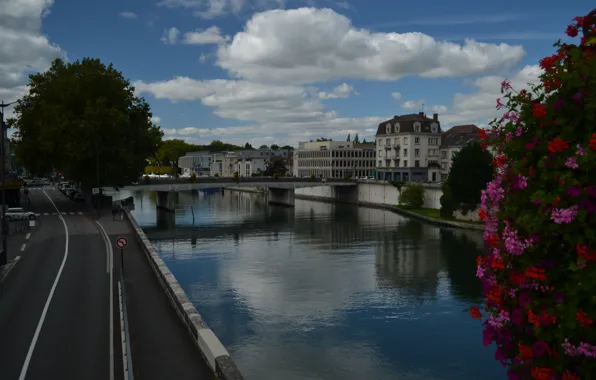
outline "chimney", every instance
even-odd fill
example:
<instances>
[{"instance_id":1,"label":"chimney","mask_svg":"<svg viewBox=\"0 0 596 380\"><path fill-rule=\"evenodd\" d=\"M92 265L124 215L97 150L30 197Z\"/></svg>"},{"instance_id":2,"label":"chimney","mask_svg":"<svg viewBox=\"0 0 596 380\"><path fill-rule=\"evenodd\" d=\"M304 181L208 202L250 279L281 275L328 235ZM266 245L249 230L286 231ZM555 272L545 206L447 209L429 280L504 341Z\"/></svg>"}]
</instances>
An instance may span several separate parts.
<instances>
[{"instance_id":1,"label":"chimney","mask_svg":"<svg viewBox=\"0 0 596 380\"><path fill-rule=\"evenodd\" d=\"M433 115L433 119L434 121L438 121L438 113L434 113Z\"/></svg>"},{"instance_id":2,"label":"chimney","mask_svg":"<svg viewBox=\"0 0 596 380\"><path fill-rule=\"evenodd\" d=\"M424 117L424 112L419 112L419 117L422 117L420 118Z\"/></svg>"}]
</instances>

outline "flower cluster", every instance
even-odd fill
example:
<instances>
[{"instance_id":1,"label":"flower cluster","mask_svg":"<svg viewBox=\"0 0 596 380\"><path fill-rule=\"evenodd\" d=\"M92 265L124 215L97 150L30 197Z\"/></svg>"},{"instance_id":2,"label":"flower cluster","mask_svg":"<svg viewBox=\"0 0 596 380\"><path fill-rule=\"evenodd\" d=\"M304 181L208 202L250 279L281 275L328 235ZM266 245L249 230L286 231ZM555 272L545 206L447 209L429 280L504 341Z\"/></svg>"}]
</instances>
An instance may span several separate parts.
<instances>
[{"instance_id":1,"label":"flower cluster","mask_svg":"<svg viewBox=\"0 0 596 380\"><path fill-rule=\"evenodd\" d=\"M491 123L492 129L481 131L482 147L494 151L495 176L482 193L479 217L486 223L484 237L488 253L477 259L477 276L483 283L484 305L471 307L470 316L484 320L484 345L496 344L495 358L508 368L509 379L566 380L592 379L596 371L596 198L596 10L584 17L576 17L565 33L571 38L583 34L579 45L556 43L557 53L540 61L543 72L540 84L527 91L516 91L508 80L501 84L502 97L497 100L497 107L505 110L504 115Z\"/></svg>"}]
</instances>

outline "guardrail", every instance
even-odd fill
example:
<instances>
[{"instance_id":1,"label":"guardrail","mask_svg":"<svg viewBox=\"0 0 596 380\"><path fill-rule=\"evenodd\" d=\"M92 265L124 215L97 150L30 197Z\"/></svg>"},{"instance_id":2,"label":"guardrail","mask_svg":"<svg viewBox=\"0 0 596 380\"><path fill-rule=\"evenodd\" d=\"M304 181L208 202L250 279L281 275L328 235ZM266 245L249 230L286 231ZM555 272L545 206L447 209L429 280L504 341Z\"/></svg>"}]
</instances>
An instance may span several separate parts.
<instances>
[{"instance_id":1,"label":"guardrail","mask_svg":"<svg viewBox=\"0 0 596 380\"><path fill-rule=\"evenodd\" d=\"M243 377L226 349L213 332L204 321L176 279L150 242L130 211L124 208L125 213L135 232L137 238L161 286L173 307L187 329L203 358L218 380L243 380Z\"/></svg>"},{"instance_id":2,"label":"guardrail","mask_svg":"<svg viewBox=\"0 0 596 380\"><path fill-rule=\"evenodd\" d=\"M123 355L125 359L123 364L124 368L124 380L134 380L134 371L133 371L129 331L126 294L125 289L122 285L124 281L123 275L121 271L121 278L118 284L121 329L122 349Z\"/></svg>"},{"instance_id":3,"label":"guardrail","mask_svg":"<svg viewBox=\"0 0 596 380\"><path fill-rule=\"evenodd\" d=\"M236 179L232 177L198 177L194 180L187 178L149 178L148 182L143 179L139 180L137 184L138 185L178 184L199 184L203 183L216 184L220 183L224 184L229 183L268 183L272 182L291 183L301 183L308 182L319 183L323 182L330 183L349 183L354 181L338 178L313 178L279 177L277 179L273 177L240 177ZM135 186L131 183L124 183L123 186L117 185L105 186L106 188L116 186L120 187Z\"/></svg>"},{"instance_id":4,"label":"guardrail","mask_svg":"<svg viewBox=\"0 0 596 380\"><path fill-rule=\"evenodd\" d=\"M8 230L8 234L9 236L20 233L26 232L30 230L30 221L28 220L12 220L8 222L9 229Z\"/></svg>"}]
</instances>

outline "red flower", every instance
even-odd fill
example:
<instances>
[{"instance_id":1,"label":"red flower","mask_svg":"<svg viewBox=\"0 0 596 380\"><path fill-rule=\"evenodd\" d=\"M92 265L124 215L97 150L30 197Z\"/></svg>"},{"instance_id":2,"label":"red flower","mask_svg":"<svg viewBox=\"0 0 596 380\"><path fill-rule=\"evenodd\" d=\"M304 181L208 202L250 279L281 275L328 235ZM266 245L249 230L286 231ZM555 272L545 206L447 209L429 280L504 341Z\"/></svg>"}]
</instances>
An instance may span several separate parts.
<instances>
[{"instance_id":1,"label":"red flower","mask_svg":"<svg viewBox=\"0 0 596 380\"><path fill-rule=\"evenodd\" d=\"M481 319L482 317L482 315L478 306L472 306L469 311L471 317L475 319Z\"/></svg>"},{"instance_id":2,"label":"red flower","mask_svg":"<svg viewBox=\"0 0 596 380\"><path fill-rule=\"evenodd\" d=\"M533 354L532 352L532 348L523 344L519 343L518 345L521 359L522 358L525 359L531 358Z\"/></svg>"},{"instance_id":3,"label":"red flower","mask_svg":"<svg viewBox=\"0 0 596 380\"><path fill-rule=\"evenodd\" d=\"M596 133L593 133L590 140L589 141L589 146L591 149L596 151Z\"/></svg>"},{"instance_id":4,"label":"red flower","mask_svg":"<svg viewBox=\"0 0 596 380\"><path fill-rule=\"evenodd\" d=\"M593 320L590 318L588 316L581 308L580 311L576 313L576 319L580 324L583 328L588 328L593 324Z\"/></svg>"},{"instance_id":5,"label":"red flower","mask_svg":"<svg viewBox=\"0 0 596 380\"><path fill-rule=\"evenodd\" d=\"M542 367L536 367L531 369L531 375L532 379L539 380L551 380L551 375L552 371L550 368Z\"/></svg>"},{"instance_id":6,"label":"red flower","mask_svg":"<svg viewBox=\"0 0 596 380\"><path fill-rule=\"evenodd\" d=\"M538 316L531 310L528 310L528 319L529 323L535 326L539 327L540 325L540 320Z\"/></svg>"},{"instance_id":7,"label":"red flower","mask_svg":"<svg viewBox=\"0 0 596 380\"><path fill-rule=\"evenodd\" d=\"M491 263L491 268L494 270L504 269L505 267L505 266L502 259L500 258L495 258Z\"/></svg>"},{"instance_id":8,"label":"red flower","mask_svg":"<svg viewBox=\"0 0 596 380\"><path fill-rule=\"evenodd\" d=\"M487 138L487 134L485 129L480 129L478 133L479 137L484 140L485 139Z\"/></svg>"},{"instance_id":9,"label":"red flower","mask_svg":"<svg viewBox=\"0 0 596 380\"><path fill-rule=\"evenodd\" d=\"M488 240L489 247L492 248L498 247L499 243L499 239L497 235L494 234L490 236Z\"/></svg>"},{"instance_id":10,"label":"red flower","mask_svg":"<svg viewBox=\"0 0 596 380\"><path fill-rule=\"evenodd\" d=\"M568 372L565 372L562 376L562 380L581 380L580 377L573 375Z\"/></svg>"},{"instance_id":11,"label":"red flower","mask_svg":"<svg viewBox=\"0 0 596 380\"><path fill-rule=\"evenodd\" d=\"M556 197L552 203L553 208L554 207L558 207L558 205L561 199L559 198L561 197Z\"/></svg>"},{"instance_id":12,"label":"red flower","mask_svg":"<svg viewBox=\"0 0 596 380\"><path fill-rule=\"evenodd\" d=\"M577 244L576 249L577 253L579 257L584 259L587 261L596 261L596 251L590 251L588 250L588 246L585 244Z\"/></svg>"},{"instance_id":13,"label":"red flower","mask_svg":"<svg viewBox=\"0 0 596 380\"><path fill-rule=\"evenodd\" d=\"M573 19L573 20L577 25L579 27L583 27L584 23L590 22L589 21L589 17L587 16L581 17L583 16L578 16Z\"/></svg>"},{"instance_id":14,"label":"red flower","mask_svg":"<svg viewBox=\"0 0 596 380\"><path fill-rule=\"evenodd\" d=\"M548 142L548 149L551 153L560 152L569 147L569 146L568 142L567 142L558 137L553 139L553 140Z\"/></svg>"},{"instance_id":15,"label":"red flower","mask_svg":"<svg viewBox=\"0 0 596 380\"><path fill-rule=\"evenodd\" d=\"M525 272L526 277L531 278L538 280L546 280L545 270L543 269L533 267L529 267L528 269L527 267L526 274Z\"/></svg>"},{"instance_id":16,"label":"red flower","mask_svg":"<svg viewBox=\"0 0 596 380\"><path fill-rule=\"evenodd\" d=\"M570 25L567 28L565 33L570 37L574 38L575 37L578 35L578 29L576 26Z\"/></svg>"},{"instance_id":17,"label":"red flower","mask_svg":"<svg viewBox=\"0 0 596 380\"><path fill-rule=\"evenodd\" d=\"M480 221L485 221L487 218L486 210L483 208L481 208L478 212L478 214Z\"/></svg>"},{"instance_id":18,"label":"red flower","mask_svg":"<svg viewBox=\"0 0 596 380\"><path fill-rule=\"evenodd\" d=\"M541 118L547 115L547 106L542 104L535 104L532 109L533 116L537 118Z\"/></svg>"}]
</instances>

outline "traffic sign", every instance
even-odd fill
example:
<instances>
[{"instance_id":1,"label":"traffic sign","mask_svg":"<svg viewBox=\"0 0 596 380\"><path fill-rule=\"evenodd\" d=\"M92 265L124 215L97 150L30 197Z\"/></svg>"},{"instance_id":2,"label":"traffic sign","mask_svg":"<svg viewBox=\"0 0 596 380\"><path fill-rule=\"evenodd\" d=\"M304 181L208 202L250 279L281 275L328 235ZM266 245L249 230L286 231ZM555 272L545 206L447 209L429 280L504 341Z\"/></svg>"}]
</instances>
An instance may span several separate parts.
<instances>
[{"instance_id":1,"label":"traffic sign","mask_svg":"<svg viewBox=\"0 0 596 380\"><path fill-rule=\"evenodd\" d=\"M127 239L124 237L118 237L116 241L116 246L120 249L124 249L128 244Z\"/></svg>"},{"instance_id":2,"label":"traffic sign","mask_svg":"<svg viewBox=\"0 0 596 380\"><path fill-rule=\"evenodd\" d=\"M98 195L100 193L100 189L98 188L93 188L92 191L92 195Z\"/></svg>"}]
</instances>

